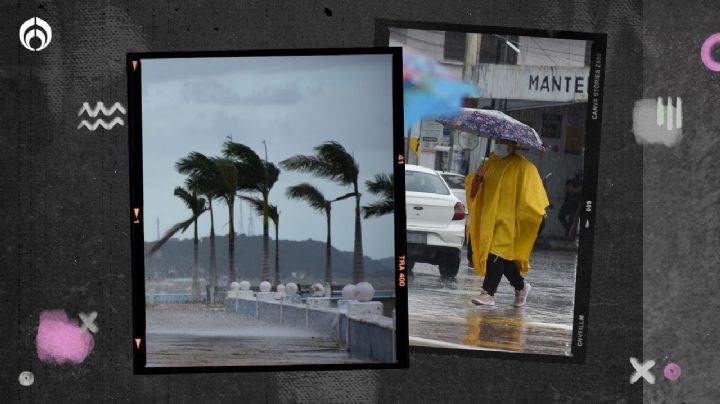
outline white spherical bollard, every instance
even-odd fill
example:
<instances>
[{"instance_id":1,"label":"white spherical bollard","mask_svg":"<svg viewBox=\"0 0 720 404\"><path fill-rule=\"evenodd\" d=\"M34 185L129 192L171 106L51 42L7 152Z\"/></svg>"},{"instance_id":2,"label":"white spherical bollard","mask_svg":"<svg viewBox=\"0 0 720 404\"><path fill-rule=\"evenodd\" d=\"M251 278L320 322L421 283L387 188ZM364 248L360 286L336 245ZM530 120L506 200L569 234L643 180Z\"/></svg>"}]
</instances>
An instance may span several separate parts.
<instances>
[{"instance_id":1,"label":"white spherical bollard","mask_svg":"<svg viewBox=\"0 0 720 404\"><path fill-rule=\"evenodd\" d=\"M232 282L230 285L230 290L233 291L238 291L240 287L240 284L237 282Z\"/></svg>"},{"instance_id":2,"label":"white spherical bollard","mask_svg":"<svg viewBox=\"0 0 720 404\"><path fill-rule=\"evenodd\" d=\"M272 287L269 281L264 281L260 283L260 291L263 292L268 292L270 291Z\"/></svg>"},{"instance_id":3,"label":"white spherical bollard","mask_svg":"<svg viewBox=\"0 0 720 404\"><path fill-rule=\"evenodd\" d=\"M371 301L373 297L375 292L373 287L370 283L366 282L359 282L355 287L354 293L357 300L362 301Z\"/></svg>"},{"instance_id":4,"label":"white spherical bollard","mask_svg":"<svg viewBox=\"0 0 720 404\"><path fill-rule=\"evenodd\" d=\"M280 293L284 293L286 289L285 285L281 284L280 284L276 286L276 291Z\"/></svg>"},{"instance_id":5,"label":"white spherical bollard","mask_svg":"<svg viewBox=\"0 0 720 404\"><path fill-rule=\"evenodd\" d=\"M347 284L349 285L344 286L342 290L342 295L343 299L348 300L354 300L355 298L355 285L351 284Z\"/></svg>"},{"instance_id":6,"label":"white spherical bollard","mask_svg":"<svg viewBox=\"0 0 720 404\"><path fill-rule=\"evenodd\" d=\"M250 290L250 282L246 281L241 281L240 284L240 289L244 291L246 291Z\"/></svg>"},{"instance_id":7,"label":"white spherical bollard","mask_svg":"<svg viewBox=\"0 0 720 404\"><path fill-rule=\"evenodd\" d=\"M298 289L297 284L291 282L286 285L286 294L289 295L294 295L297 293Z\"/></svg>"},{"instance_id":8,"label":"white spherical bollard","mask_svg":"<svg viewBox=\"0 0 720 404\"><path fill-rule=\"evenodd\" d=\"M314 297L320 297L324 296L324 287L320 283L316 283L311 286L312 293Z\"/></svg>"}]
</instances>

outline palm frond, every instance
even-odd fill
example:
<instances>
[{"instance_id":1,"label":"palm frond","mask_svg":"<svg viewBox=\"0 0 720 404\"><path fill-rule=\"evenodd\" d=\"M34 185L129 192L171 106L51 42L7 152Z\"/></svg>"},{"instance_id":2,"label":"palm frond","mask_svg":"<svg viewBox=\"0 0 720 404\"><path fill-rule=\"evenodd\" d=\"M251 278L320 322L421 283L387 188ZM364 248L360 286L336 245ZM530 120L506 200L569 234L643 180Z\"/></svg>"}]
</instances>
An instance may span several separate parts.
<instances>
[{"instance_id":1,"label":"palm frond","mask_svg":"<svg viewBox=\"0 0 720 404\"><path fill-rule=\"evenodd\" d=\"M277 227L279 220L279 212L276 205L269 204L268 209L268 215L271 220L276 227Z\"/></svg>"},{"instance_id":2,"label":"palm frond","mask_svg":"<svg viewBox=\"0 0 720 404\"><path fill-rule=\"evenodd\" d=\"M208 195L213 198L218 197L218 191L222 186L222 178L217 166L212 158L206 156L198 152L192 152L187 155L176 162L176 168L179 173L187 175L186 186L191 190L195 190L202 194Z\"/></svg>"},{"instance_id":3,"label":"palm frond","mask_svg":"<svg viewBox=\"0 0 720 404\"><path fill-rule=\"evenodd\" d=\"M245 195L238 195L238 199L239 198L247 202L248 202L258 215L264 215L264 203L262 199L258 197L249 196Z\"/></svg>"},{"instance_id":4,"label":"palm frond","mask_svg":"<svg viewBox=\"0 0 720 404\"><path fill-rule=\"evenodd\" d=\"M346 199L352 197L356 195L355 192L351 192L336 198L330 201L330 202L334 202Z\"/></svg>"},{"instance_id":5,"label":"palm frond","mask_svg":"<svg viewBox=\"0 0 720 404\"><path fill-rule=\"evenodd\" d=\"M174 195L180 198L193 213L195 215L199 215L199 213L205 209L205 204L206 202L204 198L198 198L195 192L191 192L181 187L176 187L174 191Z\"/></svg>"},{"instance_id":6,"label":"palm frond","mask_svg":"<svg viewBox=\"0 0 720 404\"><path fill-rule=\"evenodd\" d=\"M368 189L371 193L379 196L385 199L394 199L394 178L392 174L388 175L383 173L384 174L375 174L374 180L370 180L366 181L366 185Z\"/></svg>"},{"instance_id":7,"label":"palm frond","mask_svg":"<svg viewBox=\"0 0 720 404\"><path fill-rule=\"evenodd\" d=\"M268 192L277 181L279 177L280 171L274 164L263 160L248 146L227 140L223 145L223 155L227 158L235 162L239 174L237 189L243 191L255 191L263 193Z\"/></svg>"},{"instance_id":8,"label":"palm frond","mask_svg":"<svg viewBox=\"0 0 720 404\"><path fill-rule=\"evenodd\" d=\"M217 168L219 175L218 190L218 194L223 197L227 202L236 192L238 188L238 183L239 173L236 164L232 161L225 158L215 157L213 160Z\"/></svg>"},{"instance_id":9,"label":"palm frond","mask_svg":"<svg viewBox=\"0 0 720 404\"><path fill-rule=\"evenodd\" d=\"M381 201L375 202L363 207L364 218L377 217L387 214L394 212L394 202L391 200L383 200Z\"/></svg>"},{"instance_id":10,"label":"palm frond","mask_svg":"<svg viewBox=\"0 0 720 404\"><path fill-rule=\"evenodd\" d=\"M148 257L153 254L157 251L176 233L182 229L183 233L198 217L194 214L190 219L176 224L166 231L162 238L157 241L151 248L147 254Z\"/></svg>"},{"instance_id":11,"label":"palm frond","mask_svg":"<svg viewBox=\"0 0 720 404\"><path fill-rule=\"evenodd\" d=\"M255 210L256 214L260 216L264 215L264 203L262 199L258 197L254 197L245 195L238 195L238 199L239 198L249 203L254 210ZM268 217L272 220L275 225L277 225L278 219L278 213L277 206L268 203Z\"/></svg>"},{"instance_id":12,"label":"palm frond","mask_svg":"<svg viewBox=\"0 0 720 404\"><path fill-rule=\"evenodd\" d=\"M326 210L328 202L322 192L315 187L308 183L302 183L287 188L286 193L287 197L293 199L302 200L306 202L314 209L321 211Z\"/></svg>"},{"instance_id":13,"label":"palm frond","mask_svg":"<svg viewBox=\"0 0 720 404\"><path fill-rule=\"evenodd\" d=\"M227 140L223 145L222 152L224 157L242 163L252 166L261 167L263 162L257 154L249 147L245 145Z\"/></svg>"},{"instance_id":14,"label":"palm frond","mask_svg":"<svg viewBox=\"0 0 720 404\"><path fill-rule=\"evenodd\" d=\"M316 156L297 155L284 160L279 164L285 169L313 174L319 177L328 179L337 182L342 185L352 185L357 179L359 168L352 156L336 141L327 142L315 147Z\"/></svg>"}]
</instances>

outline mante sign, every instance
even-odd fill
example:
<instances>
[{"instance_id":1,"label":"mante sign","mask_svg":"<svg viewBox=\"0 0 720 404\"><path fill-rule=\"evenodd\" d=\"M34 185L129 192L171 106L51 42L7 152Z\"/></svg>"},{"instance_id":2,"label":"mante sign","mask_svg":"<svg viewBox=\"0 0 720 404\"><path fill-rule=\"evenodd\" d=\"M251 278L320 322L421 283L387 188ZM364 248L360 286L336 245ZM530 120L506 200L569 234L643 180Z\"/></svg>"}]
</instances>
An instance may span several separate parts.
<instances>
[{"instance_id":1,"label":"mante sign","mask_svg":"<svg viewBox=\"0 0 720 404\"><path fill-rule=\"evenodd\" d=\"M483 98L568 102L588 102L589 72L589 67L566 67L511 65L479 64L473 66L473 79L481 89Z\"/></svg>"}]
</instances>

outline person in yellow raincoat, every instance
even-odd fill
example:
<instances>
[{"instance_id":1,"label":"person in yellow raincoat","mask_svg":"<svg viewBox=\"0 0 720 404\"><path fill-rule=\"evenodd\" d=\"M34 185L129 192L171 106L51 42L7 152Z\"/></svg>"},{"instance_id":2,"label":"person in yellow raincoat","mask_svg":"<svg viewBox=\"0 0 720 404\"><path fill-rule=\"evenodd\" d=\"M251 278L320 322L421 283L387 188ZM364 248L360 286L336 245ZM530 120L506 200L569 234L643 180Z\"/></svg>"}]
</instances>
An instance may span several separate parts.
<instances>
[{"instance_id":1,"label":"person in yellow raincoat","mask_svg":"<svg viewBox=\"0 0 720 404\"><path fill-rule=\"evenodd\" d=\"M516 143L504 140L497 140L495 150L488 160L466 178L466 195L469 213L468 234L472 252L474 271L479 275L484 277L481 295L471 300L476 305L495 305L494 295L504 274L515 290L515 306L525 306L531 285L523 279L530 268L529 258L549 202L540 176L537 169L533 163L516 153Z\"/></svg>"}]
</instances>

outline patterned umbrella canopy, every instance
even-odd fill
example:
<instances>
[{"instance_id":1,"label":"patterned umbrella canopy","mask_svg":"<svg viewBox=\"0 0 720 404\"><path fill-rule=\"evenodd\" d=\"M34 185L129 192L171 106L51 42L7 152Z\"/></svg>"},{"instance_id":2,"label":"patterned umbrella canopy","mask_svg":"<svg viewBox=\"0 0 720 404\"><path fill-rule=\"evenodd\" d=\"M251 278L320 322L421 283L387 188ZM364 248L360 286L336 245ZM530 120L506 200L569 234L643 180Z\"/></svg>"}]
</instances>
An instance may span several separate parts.
<instances>
[{"instance_id":1,"label":"patterned umbrella canopy","mask_svg":"<svg viewBox=\"0 0 720 404\"><path fill-rule=\"evenodd\" d=\"M405 130L406 134L411 126L425 117L436 117L455 114L460 112L463 96L480 96L480 91L476 85L455 79L450 71L412 48L403 47L403 77Z\"/></svg>"},{"instance_id":2,"label":"patterned umbrella canopy","mask_svg":"<svg viewBox=\"0 0 720 404\"><path fill-rule=\"evenodd\" d=\"M547 151L549 147L545 145L535 130L529 126L507 115L500 111L463 108L459 114L438 119L437 121L448 127L480 136L491 137L512 141L529 146L542 151Z\"/></svg>"}]
</instances>

